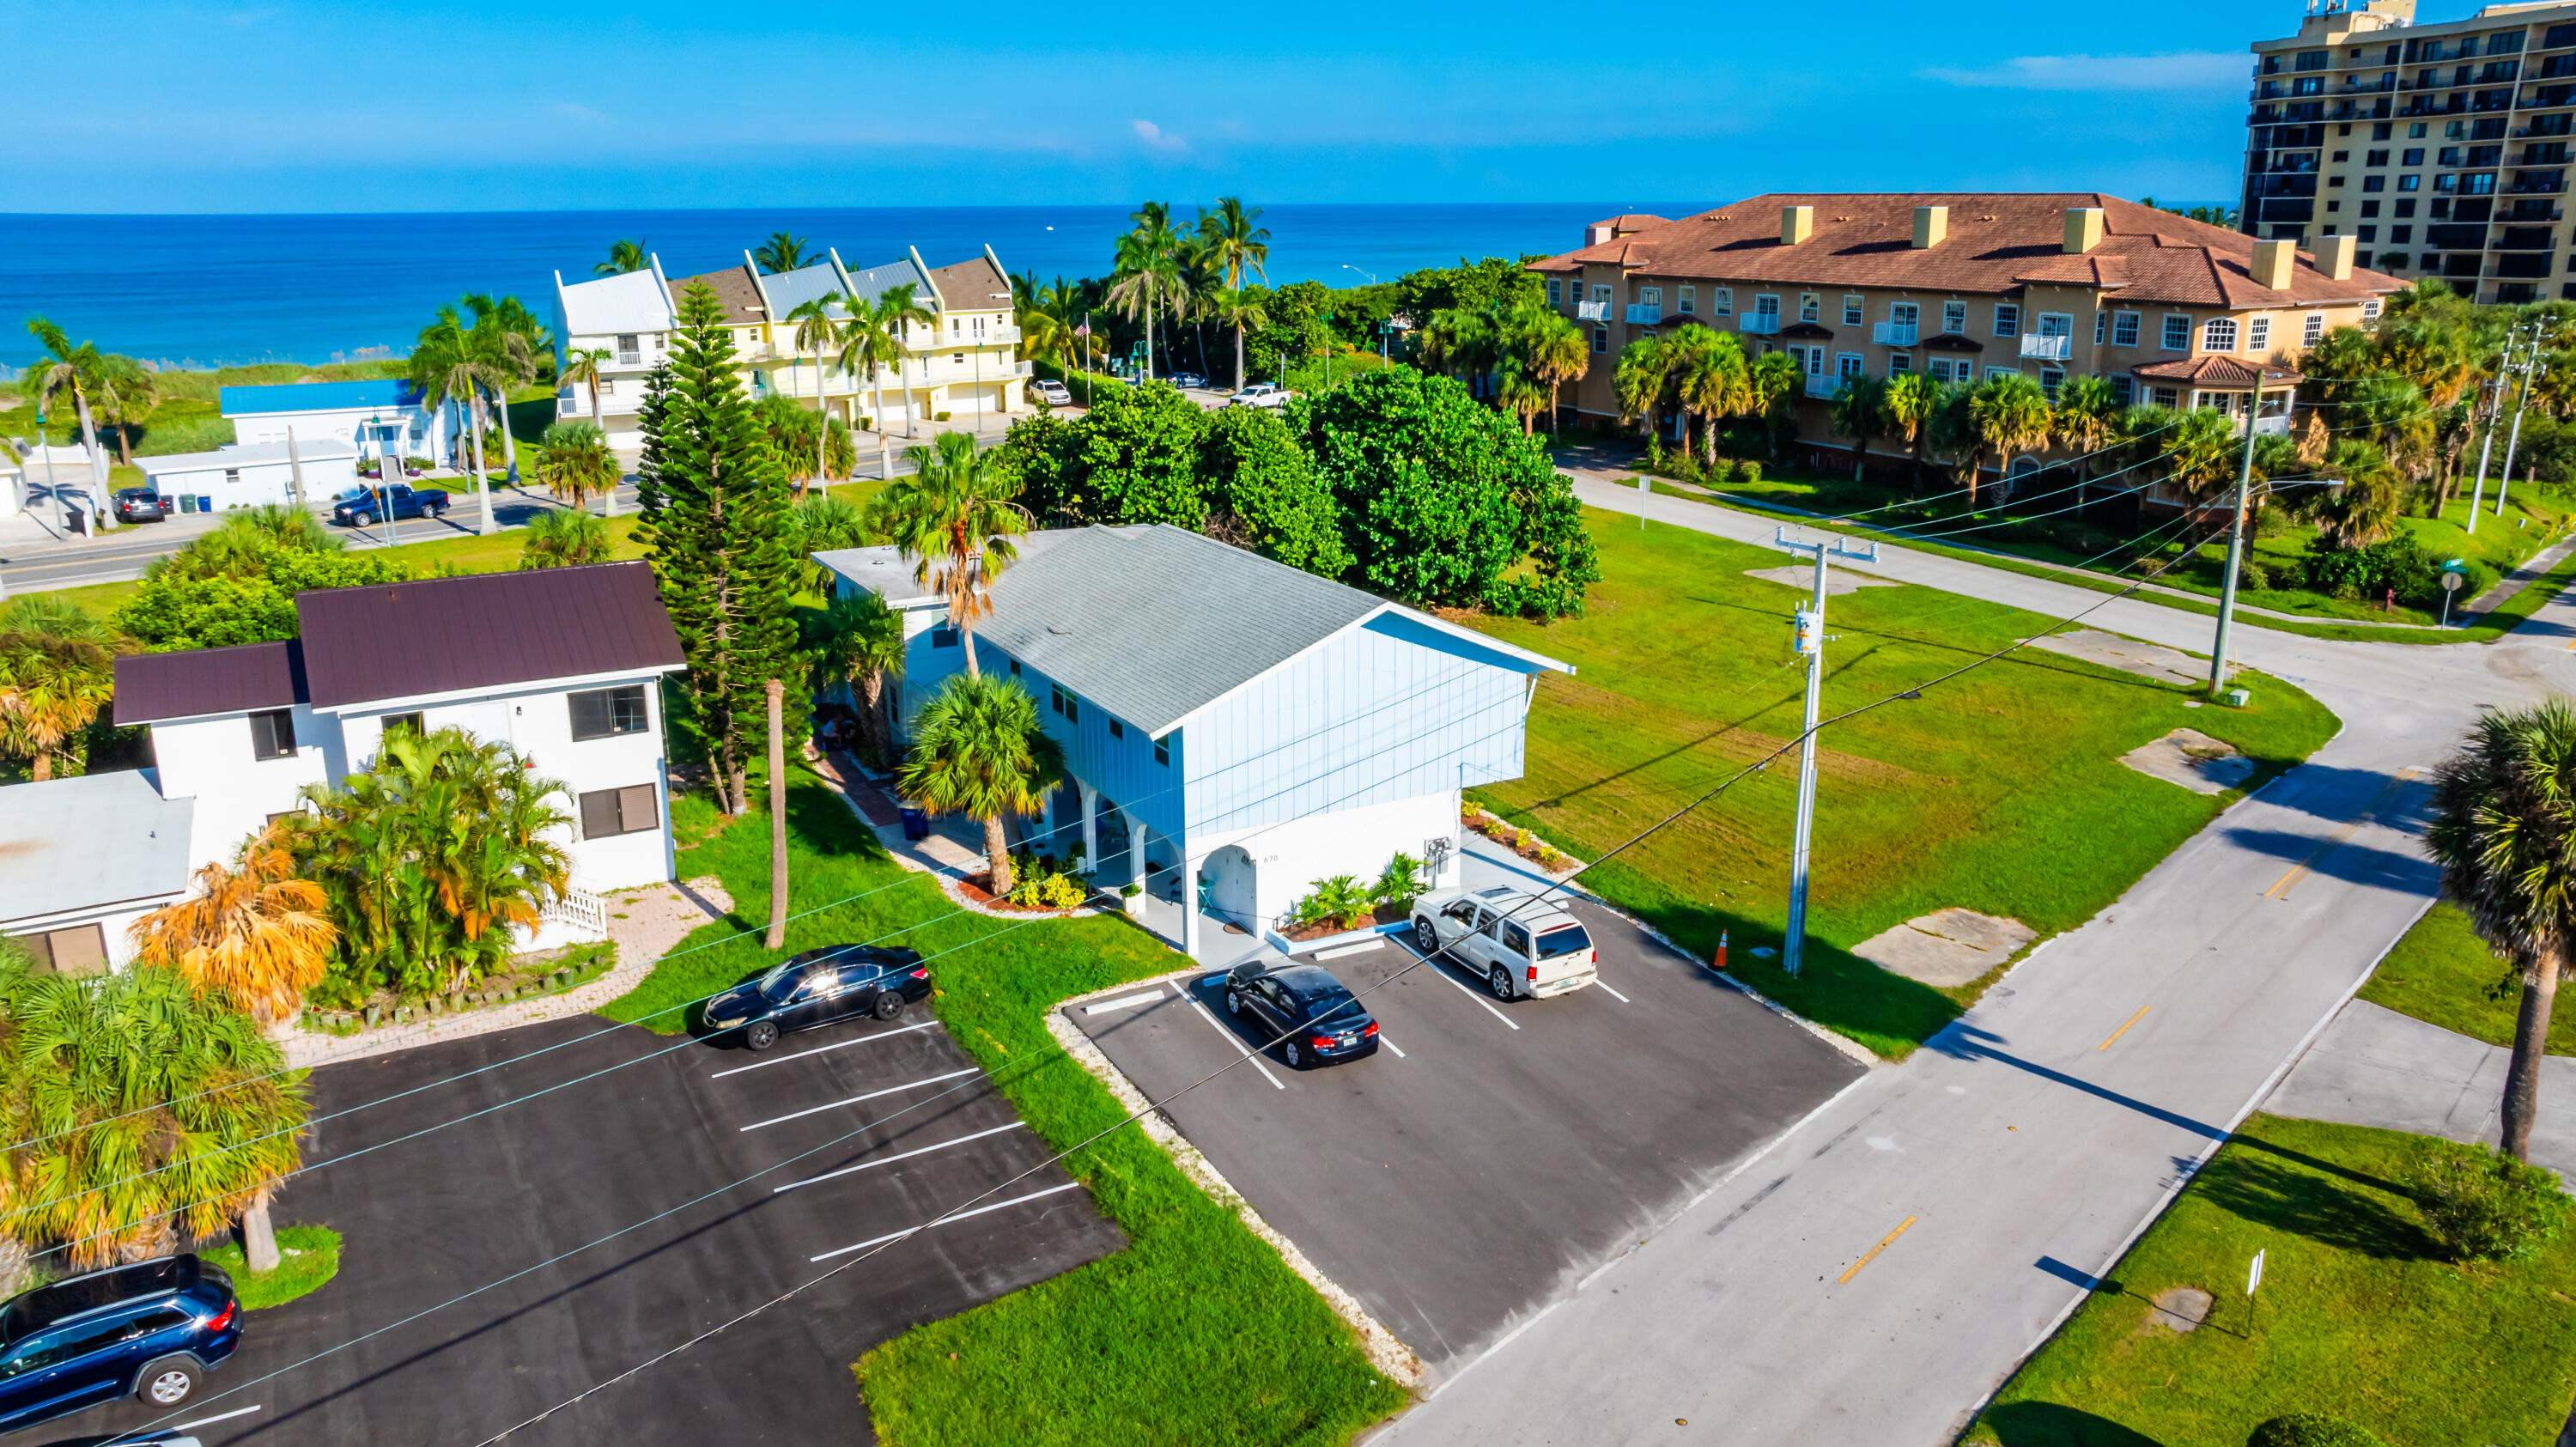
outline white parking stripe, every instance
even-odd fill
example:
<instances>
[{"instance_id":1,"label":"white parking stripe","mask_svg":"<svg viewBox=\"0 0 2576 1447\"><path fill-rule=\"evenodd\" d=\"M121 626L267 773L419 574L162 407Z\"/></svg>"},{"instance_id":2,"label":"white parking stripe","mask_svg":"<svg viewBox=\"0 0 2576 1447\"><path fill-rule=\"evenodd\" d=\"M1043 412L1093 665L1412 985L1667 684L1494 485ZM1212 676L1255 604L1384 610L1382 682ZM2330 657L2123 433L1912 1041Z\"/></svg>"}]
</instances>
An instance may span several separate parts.
<instances>
[{"instance_id":1,"label":"white parking stripe","mask_svg":"<svg viewBox=\"0 0 2576 1447\"><path fill-rule=\"evenodd\" d=\"M1391 1039L1387 1038L1381 1029L1379 1039L1381 1044L1396 1054L1400 1058L1407 1058L1402 1050L1394 1045Z\"/></svg>"},{"instance_id":2,"label":"white parking stripe","mask_svg":"<svg viewBox=\"0 0 2576 1447\"><path fill-rule=\"evenodd\" d=\"M1160 989L1124 996L1096 1003L1085 1007L1084 1014L1091 1014L1140 1006L1158 1002L1164 998Z\"/></svg>"},{"instance_id":3,"label":"white parking stripe","mask_svg":"<svg viewBox=\"0 0 2576 1447\"><path fill-rule=\"evenodd\" d=\"M175 1432L224 1421L256 1413L264 1409L259 1404L213 1416L177 1424L168 1430Z\"/></svg>"},{"instance_id":4,"label":"white parking stripe","mask_svg":"<svg viewBox=\"0 0 2576 1447\"><path fill-rule=\"evenodd\" d=\"M935 1076L919 1081L879 1090L741 1127L740 1131L746 1132L877 1098L883 1096L976 1074L979 1068L970 1067L963 1070Z\"/></svg>"},{"instance_id":5,"label":"white parking stripe","mask_svg":"<svg viewBox=\"0 0 2576 1447\"><path fill-rule=\"evenodd\" d=\"M863 1162L813 1177L775 1187L773 1195L905 1159L946 1149L1016 1128L1019 1123L1013 1122L947 1141L875 1160Z\"/></svg>"},{"instance_id":6,"label":"white parking stripe","mask_svg":"<svg viewBox=\"0 0 2576 1447\"><path fill-rule=\"evenodd\" d=\"M1509 1028L1516 1031L1521 1028L1507 1017L1479 992L1465 985L1450 975L1436 963L1429 963L1432 974L1459 989ZM1409 951L1428 962L1430 958L1410 943L1398 941Z\"/></svg>"},{"instance_id":7,"label":"white parking stripe","mask_svg":"<svg viewBox=\"0 0 2576 1447\"><path fill-rule=\"evenodd\" d=\"M930 1224L947 1224L1074 1189L1080 1183L1069 1182L955 1214ZM810 1257L809 1262L817 1262L905 1238L928 1227L911 1228Z\"/></svg>"},{"instance_id":8,"label":"white parking stripe","mask_svg":"<svg viewBox=\"0 0 2576 1447\"><path fill-rule=\"evenodd\" d=\"M1633 1003L1629 998L1610 985L1596 974L1595 983L1623 1003Z\"/></svg>"},{"instance_id":9,"label":"white parking stripe","mask_svg":"<svg viewBox=\"0 0 2576 1447\"><path fill-rule=\"evenodd\" d=\"M1190 1007L1216 1031L1239 1051L1276 1088L1284 1090L1284 1084L1269 1072L1262 1058L1245 1047L1237 1036L1193 998L1189 1000Z\"/></svg>"},{"instance_id":10,"label":"white parking stripe","mask_svg":"<svg viewBox=\"0 0 2576 1447\"><path fill-rule=\"evenodd\" d=\"M933 1020L910 1026L859 1037L743 1066L711 1073L710 1078L720 1078L775 1064L785 1063L810 1056L911 1032L935 1028L939 1022Z\"/></svg>"}]
</instances>

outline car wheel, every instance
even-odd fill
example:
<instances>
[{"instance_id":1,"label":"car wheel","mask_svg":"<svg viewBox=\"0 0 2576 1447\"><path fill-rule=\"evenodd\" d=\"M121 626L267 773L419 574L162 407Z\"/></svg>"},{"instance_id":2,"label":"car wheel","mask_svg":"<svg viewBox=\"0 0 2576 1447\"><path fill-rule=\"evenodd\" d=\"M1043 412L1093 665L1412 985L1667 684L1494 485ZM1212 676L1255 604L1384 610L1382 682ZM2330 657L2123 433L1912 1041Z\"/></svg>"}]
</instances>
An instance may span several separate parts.
<instances>
[{"instance_id":1,"label":"car wheel","mask_svg":"<svg viewBox=\"0 0 2576 1447\"><path fill-rule=\"evenodd\" d=\"M1303 1068L1304 1060L1299 1044L1292 1040L1286 1043L1284 1050L1284 1060L1292 1070Z\"/></svg>"},{"instance_id":2,"label":"car wheel","mask_svg":"<svg viewBox=\"0 0 2576 1447\"><path fill-rule=\"evenodd\" d=\"M433 504L424 509L426 516L433 520L441 519L447 510L445 504Z\"/></svg>"},{"instance_id":3,"label":"car wheel","mask_svg":"<svg viewBox=\"0 0 2576 1447\"><path fill-rule=\"evenodd\" d=\"M1417 945L1426 954L1438 952L1442 947L1436 927L1427 917L1417 917L1413 926Z\"/></svg>"},{"instance_id":4,"label":"car wheel","mask_svg":"<svg viewBox=\"0 0 2576 1447\"><path fill-rule=\"evenodd\" d=\"M1243 1001L1240 992L1234 989L1230 989L1225 992L1224 1003L1229 1015L1241 1015L1243 1007Z\"/></svg>"},{"instance_id":5,"label":"car wheel","mask_svg":"<svg viewBox=\"0 0 2576 1447\"><path fill-rule=\"evenodd\" d=\"M757 1020L744 1028L744 1043L752 1052L765 1051L775 1044L779 1035L779 1028L776 1022L771 1020Z\"/></svg>"},{"instance_id":6,"label":"car wheel","mask_svg":"<svg viewBox=\"0 0 2576 1447\"><path fill-rule=\"evenodd\" d=\"M898 990L886 989L878 993L871 1007L874 1017L881 1021L892 1022L903 1014L908 1003L905 996Z\"/></svg>"},{"instance_id":7,"label":"car wheel","mask_svg":"<svg viewBox=\"0 0 2576 1447\"><path fill-rule=\"evenodd\" d=\"M1499 999L1507 1001L1513 998L1513 991L1511 974L1504 966L1496 965L1491 970L1488 976L1489 989Z\"/></svg>"},{"instance_id":8,"label":"car wheel","mask_svg":"<svg viewBox=\"0 0 2576 1447\"><path fill-rule=\"evenodd\" d=\"M158 1359L146 1365L138 1375L135 1396L155 1407L168 1408L182 1404L195 1394L203 1369L190 1357L173 1356Z\"/></svg>"}]
</instances>

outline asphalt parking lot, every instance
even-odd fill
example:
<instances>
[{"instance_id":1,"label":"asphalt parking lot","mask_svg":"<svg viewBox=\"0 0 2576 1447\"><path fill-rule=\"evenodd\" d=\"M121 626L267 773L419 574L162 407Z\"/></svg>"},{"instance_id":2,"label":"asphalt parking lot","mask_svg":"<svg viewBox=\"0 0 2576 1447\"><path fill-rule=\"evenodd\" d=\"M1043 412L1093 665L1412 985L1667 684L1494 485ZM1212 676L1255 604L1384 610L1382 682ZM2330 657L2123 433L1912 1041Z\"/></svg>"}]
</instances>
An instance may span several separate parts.
<instances>
[{"instance_id":1,"label":"asphalt parking lot","mask_svg":"<svg viewBox=\"0 0 2576 1447\"><path fill-rule=\"evenodd\" d=\"M1148 1096L1159 1099L1235 1059L1243 1062L1165 1108L1183 1132L1256 1208L1423 1359L1434 1384L1466 1365L1862 1072L1854 1061L1663 947L1613 912L1582 902L1571 906L1598 943L1601 983L1562 998L1497 1003L1464 970L1416 963L1405 933L1374 950L1321 962L1358 994L1383 1027L1376 1056L1320 1069L1291 1071L1274 1052L1244 1060L1263 1040L1225 1015L1217 973L1072 1009L1070 1016Z\"/></svg>"},{"instance_id":2,"label":"asphalt parking lot","mask_svg":"<svg viewBox=\"0 0 2576 1447\"><path fill-rule=\"evenodd\" d=\"M509 1440L534 1444L864 1443L874 1440L849 1367L871 1345L1119 1249L1125 1238L1062 1171L1049 1167L996 1193L979 1214L908 1236L902 1234L1045 1161L1050 1153L923 1007L890 1024L860 1019L788 1036L759 1056L580 1017L324 1069L312 1078L316 1116L605 1028L597 1038L319 1126L306 1162L348 1158L293 1182L277 1203L280 1223L329 1222L345 1235L339 1277L306 1299L253 1315L241 1349L177 1417L208 1444L474 1444L847 1261L869 1244L899 1238L860 1264ZM137 1427L153 1418L130 1400L31 1430L16 1441L51 1442ZM626 1068L360 1157L349 1153L623 1062ZM584 1244L667 1210L668 1217L582 1251ZM450 1298L525 1270L528 1274L456 1305ZM356 1346L299 1366L318 1352L390 1326Z\"/></svg>"}]
</instances>

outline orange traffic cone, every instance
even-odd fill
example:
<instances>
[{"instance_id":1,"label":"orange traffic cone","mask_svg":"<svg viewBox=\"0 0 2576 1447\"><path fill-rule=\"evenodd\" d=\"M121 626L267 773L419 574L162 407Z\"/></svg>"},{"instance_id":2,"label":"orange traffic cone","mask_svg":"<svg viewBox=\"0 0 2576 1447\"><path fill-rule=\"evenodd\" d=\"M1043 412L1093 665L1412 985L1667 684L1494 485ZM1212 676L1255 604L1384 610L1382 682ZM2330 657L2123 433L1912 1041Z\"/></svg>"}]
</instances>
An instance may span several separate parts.
<instances>
[{"instance_id":1,"label":"orange traffic cone","mask_svg":"<svg viewBox=\"0 0 2576 1447\"><path fill-rule=\"evenodd\" d=\"M1712 969L1723 974L1728 968L1728 947L1729 933L1722 930L1721 937L1712 962Z\"/></svg>"}]
</instances>

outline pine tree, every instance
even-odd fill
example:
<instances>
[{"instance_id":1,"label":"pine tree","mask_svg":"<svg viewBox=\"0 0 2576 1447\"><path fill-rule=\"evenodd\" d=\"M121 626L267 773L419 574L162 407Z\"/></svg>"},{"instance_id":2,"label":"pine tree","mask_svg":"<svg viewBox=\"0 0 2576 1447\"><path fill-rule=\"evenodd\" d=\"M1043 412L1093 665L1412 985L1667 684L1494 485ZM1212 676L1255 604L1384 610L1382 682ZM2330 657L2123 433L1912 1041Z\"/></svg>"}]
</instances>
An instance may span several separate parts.
<instances>
[{"instance_id":1,"label":"pine tree","mask_svg":"<svg viewBox=\"0 0 2576 1447\"><path fill-rule=\"evenodd\" d=\"M805 684L791 611L797 568L786 476L745 396L724 314L711 289L699 283L683 293L671 359L649 384L643 416L646 444L640 471L641 518L637 529L690 665L685 681L728 813L746 809L747 763L762 742L766 682L775 677L800 694Z\"/></svg>"}]
</instances>

